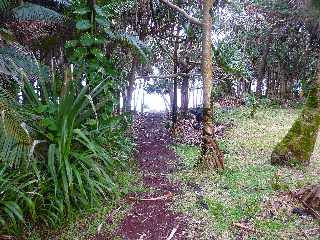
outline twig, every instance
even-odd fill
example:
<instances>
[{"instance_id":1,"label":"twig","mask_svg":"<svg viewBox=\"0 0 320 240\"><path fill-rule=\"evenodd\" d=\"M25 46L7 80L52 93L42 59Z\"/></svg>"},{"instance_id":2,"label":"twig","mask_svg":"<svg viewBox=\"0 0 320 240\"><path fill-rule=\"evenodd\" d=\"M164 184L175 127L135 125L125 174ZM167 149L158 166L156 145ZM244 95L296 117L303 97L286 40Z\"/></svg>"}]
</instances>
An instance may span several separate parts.
<instances>
[{"instance_id":1,"label":"twig","mask_svg":"<svg viewBox=\"0 0 320 240\"><path fill-rule=\"evenodd\" d=\"M165 200L171 198L173 196L171 192L168 192L166 195L158 197L150 198L141 198L141 199L133 197L129 197L129 199L139 201L150 201Z\"/></svg>"},{"instance_id":2,"label":"twig","mask_svg":"<svg viewBox=\"0 0 320 240\"><path fill-rule=\"evenodd\" d=\"M174 237L174 233L175 234L179 227L179 225L177 225L177 226L173 228L170 234L166 240L170 240Z\"/></svg>"},{"instance_id":3,"label":"twig","mask_svg":"<svg viewBox=\"0 0 320 240\"><path fill-rule=\"evenodd\" d=\"M13 240L16 239L12 236L4 235L0 235L0 240Z\"/></svg>"},{"instance_id":4,"label":"twig","mask_svg":"<svg viewBox=\"0 0 320 240\"><path fill-rule=\"evenodd\" d=\"M320 228L311 228L313 229L304 230L307 232L320 231Z\"/></svg>"},{"instance_id":5,"label":"twig","mask_svg":"<svg viewBox=\"0 0 320 240\"><path fill-rule=\"evenodd\" d=\"M305 238L306 239L310 239L306 232L302 229L300 227L300 232L301 230L302 234Z\"/></svg>"},{"instance_id":6,"label":"twig","mask_svg":"<svg viewBox=\"0 0 320 240\"><path fill-rule=\"evenodd\" d=\"M250 227L243 225L245 224L238 223L234 223L233 225L239 228L249 231L254 232L258 232L256 230Z\"/></svg>"}]
</instances>

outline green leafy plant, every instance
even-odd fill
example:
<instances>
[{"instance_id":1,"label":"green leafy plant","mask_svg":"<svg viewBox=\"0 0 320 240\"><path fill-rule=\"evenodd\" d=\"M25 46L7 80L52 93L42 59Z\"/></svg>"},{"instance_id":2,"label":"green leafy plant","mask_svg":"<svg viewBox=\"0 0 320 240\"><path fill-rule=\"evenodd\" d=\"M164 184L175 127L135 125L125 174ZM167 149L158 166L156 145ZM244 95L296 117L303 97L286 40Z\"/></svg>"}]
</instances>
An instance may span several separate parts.
<instances>
[{"instance_id":1,"label":"green leafy plant","mask_svg":"<svg viewBox=\"0 0 320 240\"><path fill-rule=\"evenodd\" d=\"M1 192L7 193L0 196L1 205L1 223L5 229L18 229L18 225L23 223L29 215L31 204L37 211L33 220L41 219L44 223L55 226L63 220L63 216L70 213L75 209L82 209L98 205L101 199L116 195L117 187L113 179L114 172L120 165L114 155L115 152L127 145L127 141L123 138L123 129L119 129L122 124L117 127L108 122L109 113L97 112L95 105L107 89L106 81L102 81L90 90L90 84L79 88L78 79L63 79L64 84L54 84L63 81L56 78L52 78L50 72L44 71L45 67L36 62L29 65L38 67L34 69L37 79L37 87L27 80L28 75L26 67L13 69L22 75L17 82L22 86L24 94L24 102L17 102L11 98L4 88L0 88L1 131L0 166L7 170L19 169L14 176L8 175L3 175L6 179L23 178L22 172L29 172L23 182L17 181L16 186L19 191L8 192L5 184L1 185ZM29 201L28 195L24 190L24 184L29 181L35 185L31 192L34 192ZM114 149L106 148L109 140L115 142L120 141L120 145L113 144ZM119 132L112 135L112 130L106 131L110 127ZM37 61L34 58L28 58L29 61ZM3 182L8 181L14 182L16 180L3 180ZM22 196L17 198L17 193ZM104 134L98 133L103 130Z\"/></svg>"}]
</instances>

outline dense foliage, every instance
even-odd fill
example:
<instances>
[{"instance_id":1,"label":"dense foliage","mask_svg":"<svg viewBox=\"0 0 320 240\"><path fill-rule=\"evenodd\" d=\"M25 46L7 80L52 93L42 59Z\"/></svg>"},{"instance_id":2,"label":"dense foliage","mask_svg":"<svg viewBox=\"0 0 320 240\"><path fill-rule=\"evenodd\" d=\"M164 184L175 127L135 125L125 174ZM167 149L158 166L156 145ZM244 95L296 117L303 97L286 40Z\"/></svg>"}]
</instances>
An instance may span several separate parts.
<instances>
[{"instance_id":1,"label":"dense foliage","mask_svg":"<svg viewBox=\"0 0 320 240\"><path fill-rule=\"evenodd\" d=\"M119 196L118 184L114 180L115 173L126 166L126 162L132 147L131 141L126 135L126 130L130 120L124 115L113 114L118 101L116 94L119 87L119 71L116 71L112 58L107 58L102 51L104 44L110 40L109 20L107 8L103 9L97 5L91 6L83 2L77 3L66 9L71 13L69 17L40 6L27 3L11 10L15 18L24 21L45 21L49 23L53 21L65 21L64 18L75 22L74 38L65 43L67 61L67 65L52 61L49 67L44 59L39 58L28 48L13 40L15 36L9 30L3 29L11 38L6 38L0 49L0 65L2 81L0 88L1 134L0 149L0 217L1 231L12 233L21 230L24 225L41 221L47 225L56 226L64 221L65 217L77 210L98 206L101 202Z\"/></svg>"}]
</instances>

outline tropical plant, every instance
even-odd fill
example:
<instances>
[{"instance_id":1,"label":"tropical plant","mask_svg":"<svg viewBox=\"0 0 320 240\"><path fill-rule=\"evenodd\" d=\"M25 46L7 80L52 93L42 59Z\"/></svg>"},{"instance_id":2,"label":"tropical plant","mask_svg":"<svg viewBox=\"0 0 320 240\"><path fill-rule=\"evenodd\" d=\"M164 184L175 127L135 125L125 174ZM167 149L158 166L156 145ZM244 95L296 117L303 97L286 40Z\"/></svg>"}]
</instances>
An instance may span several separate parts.
<instances>
[{"instance_id":1,"label":"tropical plant","mask_svg":"<svg viewBox=\"0 0 320 240\"><path fill-rule=\"evenodd\" d=\"M120 149L130 146L123 136L123 124L111 125L110 121L120 121L110 115L110 111L102 111L96 107L101 99L112 100L106 106L112 109L114 103L108 93L108 84L112 83L111 74L104 82L105 72L91 75L96 82L93 88L91 83L84 86L78 84L84 79L73 77L70 70L64 79L56 75L47 67L40 64L32 54L16 45L12 45L1 49L0 57L7 67L1 71L12 77L21 90L23 97L16 101L5 88L0 88L1 135L0 148L0 166L3 170L2 182L10 181L15 186L8 189L6 184L1 185L0 207L0 223L4 225L4 229L17 229L19 224L24 223L26 216L29 220L32 208L37 212L32 214L34 220L40 219L48 225L57 225L65 215L76 209L81 209L98 204L101 199L105 199L111 195L116 196L116 184L113 180L113 175L116 169L122 165L115 154ZM109 140L114 143L112 147L108 147ZM7 174L11 170L13 175ZM30 185L24 185L29 181ZM112 131L118 133L113 135Z\"/></svg>"}]
</instances>

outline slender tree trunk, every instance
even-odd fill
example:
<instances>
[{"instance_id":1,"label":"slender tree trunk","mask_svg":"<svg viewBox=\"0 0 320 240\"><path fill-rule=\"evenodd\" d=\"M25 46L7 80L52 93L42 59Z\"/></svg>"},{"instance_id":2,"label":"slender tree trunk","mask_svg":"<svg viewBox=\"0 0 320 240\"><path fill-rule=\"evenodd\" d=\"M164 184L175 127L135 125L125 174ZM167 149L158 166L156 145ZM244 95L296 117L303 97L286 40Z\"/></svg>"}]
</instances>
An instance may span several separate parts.
<instances>
[{"instance_id":1,"label":"slender tree trunk","mask_svg":"<svg viewBox=\"0 0 320 240\"><path fill-rule=\"evenodd\" d=\"M132 100L134 88L135 80L135 75L137 70L138 64L138 58L135 56L134 56L132 61L132 65L131 70L128 77L128 85L126 91L126 96L124 105L124 109L126 112L130 112L132 107Z\"/></svg>"},{"instance_id":2,"label":"slender tree trunk","mask_svg":"<svg viewBox=\"0 0 320 240\"><path fill-rule=\"evenodd\" d=\"M178 109L177 102L178 96L178 80L176 76L173 80L174 80L173 87L173 95L172 114L172 128L174 134L175 132L175 126L177 121ZM179 34L180 30L178 28L177 32L174 50L174 60L173 58L174 66L174 73L172 74L177 74L178 70L178 57L179 39Z\"/></svg>"},{"instance_id":3,"label":"slender tree trunk","mask_svg":"<svg viewBox=\"0 0 320 240\"><path fill-rule=\"evenodd\" d=\"M203 169L223 169L224 167L223 155L219 148L217 143L215 139L214 126L212 119L213 107L211 103L212 83L213 74L212 57L212 42L211 38L212 34L212 18L210 14L210 11L213 5L213 0L203 0L203 9L202 32L202 66L203 88L203 130L202 151L200 160L199 167Z\"/></svg>"},{"instance_id":4,"label":"slender tree trunk","mask_svg":"<svg viewBox=\"0 0 320 240\"><path fill-rule=\"evenodd\" d=\"M116 94L117 102L115 106L115 111L117 115L118 113L118 116L121 112L121 107L120 103L121 99L121 95L120 90L119 91L118 90Z\"/></svg>"},{"instance_id":5,"label":"slender tree trunk","mask_svg":"<svg viewBox=\"0 0 320 240\"><path fill-rule=\"evenodd\" d=\"M274 149L271 156L271 164L288 165L308 165L312 154L317 137L320 124L320 60L317 67L317 75L316 80L314 84L314 88L310 91L308 96L307 101L301 114L295 122L287 134L283 139Z\"/></svg>"},{"instance_id":6,"label":"slender tree trunk","mask_svg":"<svg viewBox=\"0 0 320 240\"><path fill-rule=\"evenodd\" d=\"M170 110L170 105L167 99L166 100L166 96L163 94L161 94L161 96L165 104L166 110L166 112L169 112Z\"/></svg>"},{"instance_id":7,"label":"slender tree trunk","mask_svg":"<svg viewBox=\"0 0 320 240\"><path fill-rule=\"evenodd\" d=\"M268 36L266 44L260 63L258 67L258 73L257 80L256 95L257 97L261 97L262 94L263 80L265 76L266 71L267 59L272 41L272 31L271 31Z\"/></svg>"},{"instance_id":8,"label":"slender tree trunk","mask_svg":"<svg viewBox=\"0 0 320 240\"><path fill-rule=\"evenodd\" d=\"M142 93L141 108L141 113L144 113L145 97L145 84L146 80L144 78L143 80L142 89Z\"/></svg>"},{"instance_id":9,"label":"slender tree trunk","mask_svg":"<svg viewBox=\"0 0 320 240\"><path fill-rule=\"evenodd\" d=\"M188 112L189 98L189 76L184 76L182 80L181 91L181 111L183 116L186 117Z\"/></svg>"}]
</instances>

